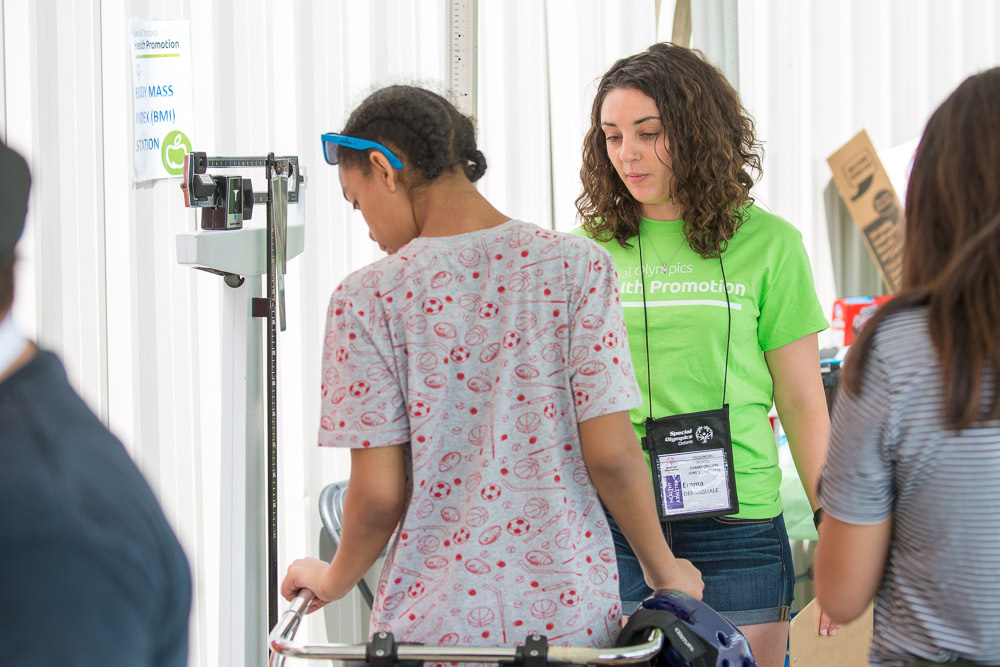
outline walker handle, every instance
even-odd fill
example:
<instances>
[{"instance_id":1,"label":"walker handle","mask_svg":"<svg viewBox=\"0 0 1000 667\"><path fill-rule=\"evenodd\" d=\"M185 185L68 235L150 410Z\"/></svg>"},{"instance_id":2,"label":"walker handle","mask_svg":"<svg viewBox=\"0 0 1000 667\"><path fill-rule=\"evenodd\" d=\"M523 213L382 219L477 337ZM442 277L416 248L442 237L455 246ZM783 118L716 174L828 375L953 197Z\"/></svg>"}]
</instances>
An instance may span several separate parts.
<instances>
[{"instance_id":1,"label":"walker handle","mask_svg":"<svg viewBox=\"0 0 1000 667\"><path fill-rule=\"evenodd\" d=\"M311 591L302 588L283 614L269 636L268 641L271 650L270 667L283 667L286 657L317 660L366 660L368 648L366 644L305 644L292 642L303 616L315 596ZM646 641L632 646L600 648L586 648L549 646L547 655L549 663L624 665L649 661L661 651L664 639L661 629L652 629ZM397 645L396 652L399 661L467 662L514 662L517 657L517 647L472 647L405 645Z\"/></svg>"}]
</instances>

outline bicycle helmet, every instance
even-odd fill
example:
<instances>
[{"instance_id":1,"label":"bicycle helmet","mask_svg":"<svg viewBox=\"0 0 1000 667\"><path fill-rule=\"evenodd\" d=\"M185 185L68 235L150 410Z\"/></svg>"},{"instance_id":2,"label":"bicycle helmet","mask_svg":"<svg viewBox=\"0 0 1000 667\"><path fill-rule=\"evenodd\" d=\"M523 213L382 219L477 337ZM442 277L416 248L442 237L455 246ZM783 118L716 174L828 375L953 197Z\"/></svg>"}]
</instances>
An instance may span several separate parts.
<instances>
[{"instance_id":1,"label":"bicycle helmet","mask_svg":"<svg viewBox=\"0 0 1000 667\"><path fill-rule=\"evenodd\" d=\"M631 616L616 645L623 646L644 640L651 628L661 628L665 635L663 648L651 662L648 667L757 667L746 638L736 626L706 604L678 591L656 593L644 601L640 609Z\"/></svg>"}]
</instances>

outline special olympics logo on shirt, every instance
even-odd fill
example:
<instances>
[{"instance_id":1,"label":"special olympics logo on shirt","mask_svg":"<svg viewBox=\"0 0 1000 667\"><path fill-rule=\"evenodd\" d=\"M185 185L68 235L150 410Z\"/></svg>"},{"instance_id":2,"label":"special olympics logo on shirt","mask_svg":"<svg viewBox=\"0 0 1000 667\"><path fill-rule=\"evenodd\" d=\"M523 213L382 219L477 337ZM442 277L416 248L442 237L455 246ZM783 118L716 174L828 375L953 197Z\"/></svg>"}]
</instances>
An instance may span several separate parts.
<instances>
[{"instance_id":1,"label":"special olympics logo on shirt","mask_svg":"<svg viewBox=\"0 0 1000 667\"><path fill-rule=\"evenodd\" d=\"M700 443L705 444L714 437L714 433L712 429L708 426L700 426L696 429L695 436Z\"/></svg>"}]
</instances>

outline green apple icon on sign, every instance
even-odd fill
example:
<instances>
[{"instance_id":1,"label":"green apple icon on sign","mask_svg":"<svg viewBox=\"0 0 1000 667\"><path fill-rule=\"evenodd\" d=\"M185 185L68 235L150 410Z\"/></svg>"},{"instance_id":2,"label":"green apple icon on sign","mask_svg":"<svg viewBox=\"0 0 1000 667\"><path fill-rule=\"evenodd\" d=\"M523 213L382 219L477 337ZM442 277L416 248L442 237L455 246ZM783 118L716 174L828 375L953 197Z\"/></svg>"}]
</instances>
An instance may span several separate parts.
<instances>
[{"instance_id":1,"label":"green apple icon on sign","mask_svg":"<svg viewBox=\"0 0 1000 667\"><path fill-rule=\"evenodd\" d=\"M171 175L181 175L183 172L183 160L185 154L191 152L191 143L187 136L179 130L173 130L166 135L162 142L161 153L162 162L165 169Z\"/></svg>"}]
</instances>

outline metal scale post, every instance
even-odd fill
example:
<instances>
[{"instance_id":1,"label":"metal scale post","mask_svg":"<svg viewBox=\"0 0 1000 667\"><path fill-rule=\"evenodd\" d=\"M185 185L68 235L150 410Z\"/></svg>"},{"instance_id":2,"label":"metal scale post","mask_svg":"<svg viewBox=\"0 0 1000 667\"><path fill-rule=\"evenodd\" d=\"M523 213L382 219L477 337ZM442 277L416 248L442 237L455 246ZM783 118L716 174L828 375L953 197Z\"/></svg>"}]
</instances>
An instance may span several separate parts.
<instances>
[{"instance_id":1,"label":"metal scale post","mask_svg":"<svg viewBox=\"0 0 1000 667\"><path fill-rule=\"evenodd\" d=\"M284 276L287 261L303 252L304 244L304 173L295 157L207 157L203 152L185 155L182 185L186 206L202 209L201 231L177 235L177 262L223 276L222 387L222 432L221 473L219 665L264 665L267 657L266 636L277 620L277 332L285 329ZM266 226L243 227L243 222L252 217L254 205L265 205ZM254 193L247 170L263 170L268 191ZM264 343L258 318L267 318L266 362ZM262 277L266 275L266 292L261 297ZM260 546L266 544L266 569ZM227 174L208 174L209 169Z\"/></svg>"}]
</instances>

